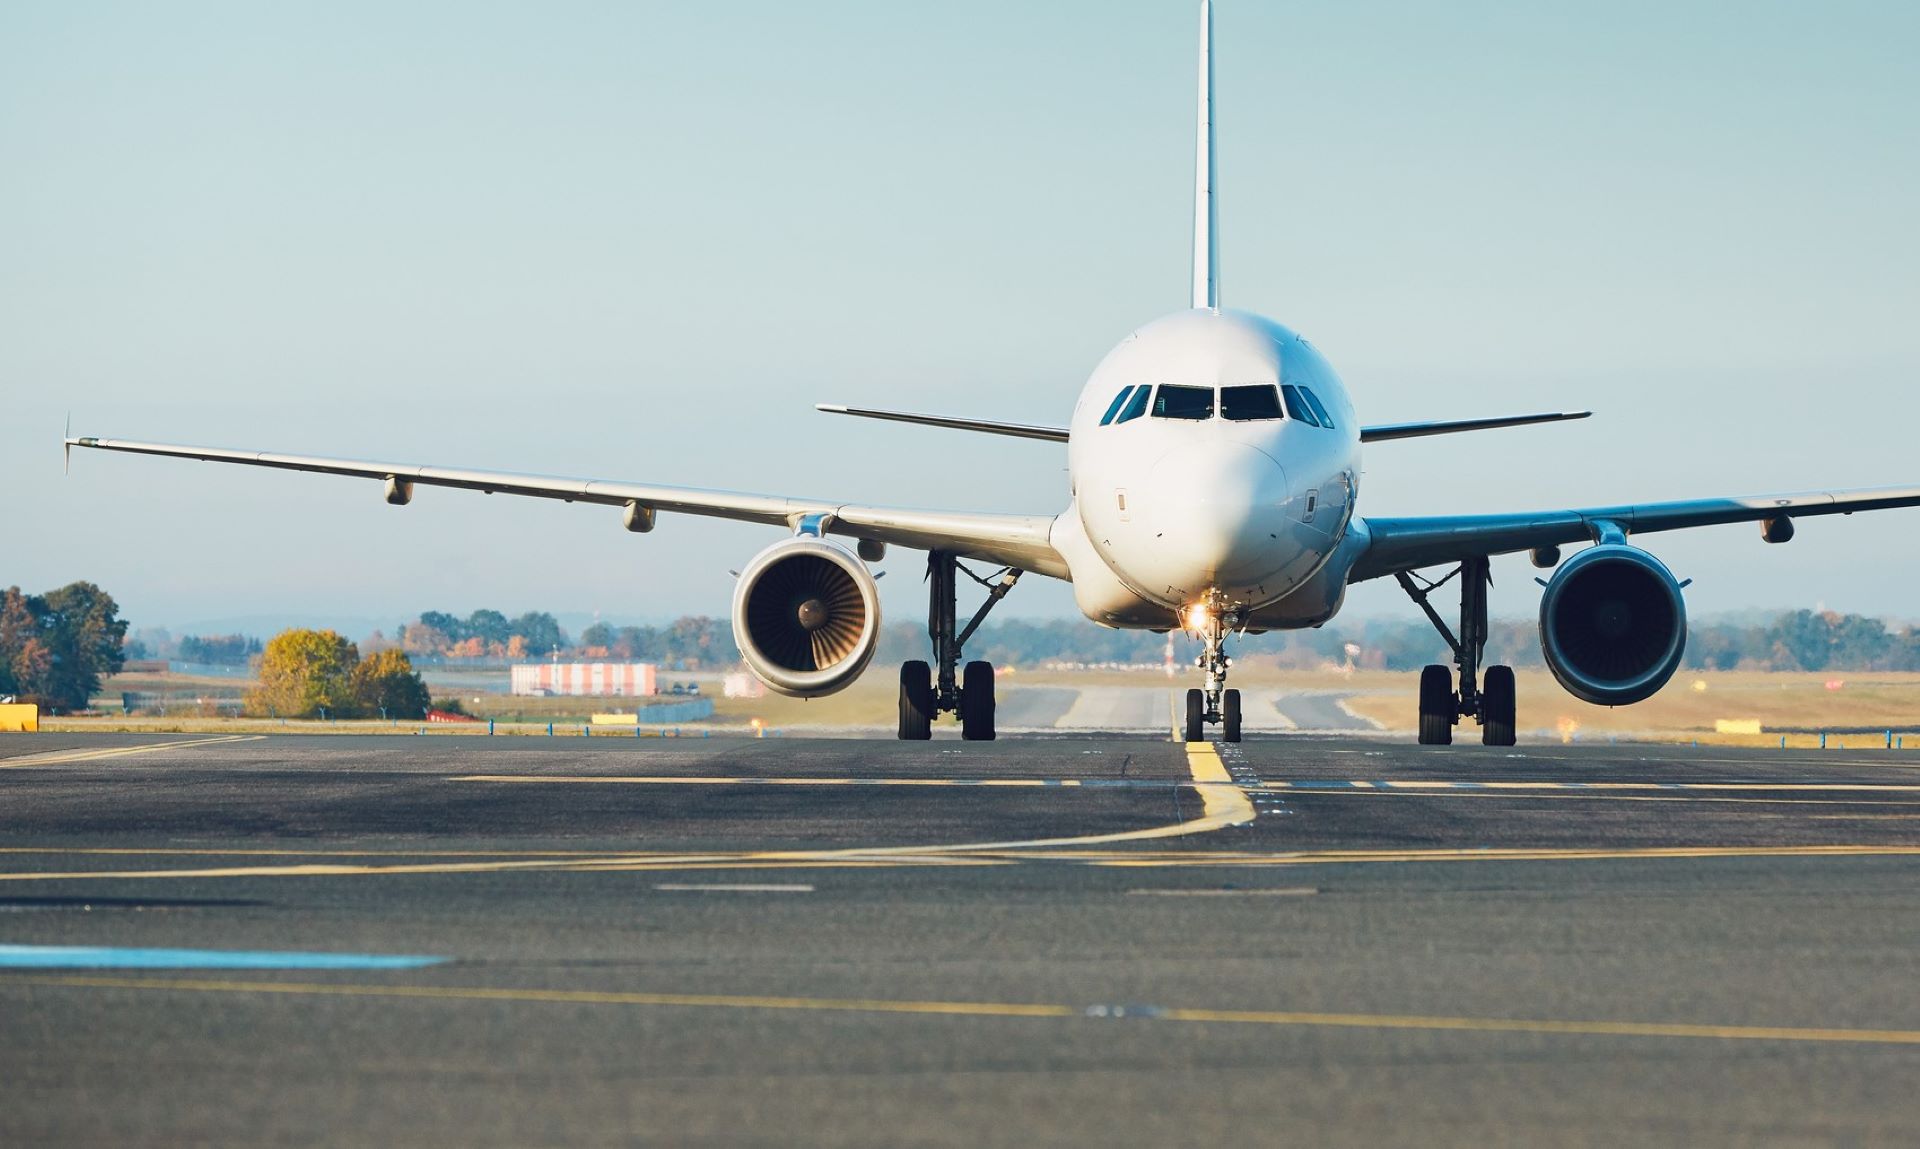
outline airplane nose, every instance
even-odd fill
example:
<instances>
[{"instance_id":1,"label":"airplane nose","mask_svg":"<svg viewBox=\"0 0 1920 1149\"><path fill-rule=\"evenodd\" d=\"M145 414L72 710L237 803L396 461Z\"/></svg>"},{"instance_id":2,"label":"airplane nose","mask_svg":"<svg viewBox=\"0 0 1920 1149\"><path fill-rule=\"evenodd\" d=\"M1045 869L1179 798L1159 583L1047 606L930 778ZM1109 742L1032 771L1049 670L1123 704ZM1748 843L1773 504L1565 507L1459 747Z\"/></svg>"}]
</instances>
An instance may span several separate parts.
<instances>
[{"instance_id":1,"label":"airplane nose","mask_svg":"<svg viewBox=\"0 0 1920 1149\"><path fill-rule=\"evenodd\" d=\"M1169 584L1194 592L1206 585L1222 585L1255 580L1264 570L1284 527L1289 490L1284 470L1272 456L1250 445L1217 443L1180 448L1156 463L1150 485L1154 500L1149 524L1162 557L1184 577Z\"/></svg>"}]
</instances>

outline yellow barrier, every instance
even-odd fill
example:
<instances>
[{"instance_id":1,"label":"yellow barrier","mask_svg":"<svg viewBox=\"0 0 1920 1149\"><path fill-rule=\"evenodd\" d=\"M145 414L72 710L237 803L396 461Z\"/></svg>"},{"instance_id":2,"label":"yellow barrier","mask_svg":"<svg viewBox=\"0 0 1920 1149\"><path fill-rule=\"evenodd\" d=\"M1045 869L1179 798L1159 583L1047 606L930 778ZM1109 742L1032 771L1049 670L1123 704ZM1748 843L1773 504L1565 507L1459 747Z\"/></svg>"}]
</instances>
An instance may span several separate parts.
<instances>
[{"instance_id":1,"label":"yellow barrier","mask_svg":"<svg viewBox=\"0 0 1920 1149\"><path fill-rule=\"evenodd\" d=\"M1718 719L1715 723L1715 732L1719 734L1752 735L1758 735L1763 733L1761 719Z\"/></svg>"},{"instance_id":2,"label":"yellow barrier","mask_svg":"<svg viewBox=\"0 0 1920 1149\"><path fill-rule=\"evenodd\" d=\"M0 704L0 732L37 732L39 712L36 704Z\"/></svg>"},{"instance_id":3,"label":"yellow barrier","mask_svg":"<svg viewBox=\"0 0 1920 1149\"><path fill-rule=\"evenodd\" d=\"M591 724L596 726L607 725L622 725L631 727L638 724L638 716L632 712L624 714L592 714L591 719Z\"/></svg>"}]
</instances>

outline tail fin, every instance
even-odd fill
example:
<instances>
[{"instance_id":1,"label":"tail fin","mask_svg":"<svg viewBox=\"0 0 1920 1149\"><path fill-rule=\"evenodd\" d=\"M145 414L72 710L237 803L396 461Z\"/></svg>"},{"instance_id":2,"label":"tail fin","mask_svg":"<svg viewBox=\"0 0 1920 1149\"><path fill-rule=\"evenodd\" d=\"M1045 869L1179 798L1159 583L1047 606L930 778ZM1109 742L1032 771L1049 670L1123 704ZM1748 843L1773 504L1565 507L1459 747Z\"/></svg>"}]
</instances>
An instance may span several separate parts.
<instances>
[{"instance_id":1,"label":"tail fin","mask_svg":"<svg viewBox=\"0 0 1920 1149\"><path fill-rule=\"evenodd\" d=\"M1217 309L1220 305L1219 286L1218 218L1215 187L1216 173L1213 110L1213 76L1211 54L1211 1L1201 0L1201 13L1193 248L1192 303L1193 308Z\"/></svg>"}]
</instances>

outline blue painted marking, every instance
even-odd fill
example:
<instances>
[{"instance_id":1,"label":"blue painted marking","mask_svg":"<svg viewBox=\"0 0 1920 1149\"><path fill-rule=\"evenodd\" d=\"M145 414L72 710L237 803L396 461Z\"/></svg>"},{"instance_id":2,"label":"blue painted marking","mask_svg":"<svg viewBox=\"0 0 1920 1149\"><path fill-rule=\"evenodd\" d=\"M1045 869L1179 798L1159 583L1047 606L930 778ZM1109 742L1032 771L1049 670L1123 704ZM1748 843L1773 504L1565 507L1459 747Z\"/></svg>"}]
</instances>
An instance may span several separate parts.
<instances>
[{"instance_id":1,"label":"blue painted marking","mask_svg":"<svg viewBox=\"0 0 1920 1149\"><path fill-rule=\"evenodd\" d=\"M333 953L11 945L0 945L0 968L151 969L408 969L444 963L450 958L431 956Z\"/></svg>"}]
</instances>

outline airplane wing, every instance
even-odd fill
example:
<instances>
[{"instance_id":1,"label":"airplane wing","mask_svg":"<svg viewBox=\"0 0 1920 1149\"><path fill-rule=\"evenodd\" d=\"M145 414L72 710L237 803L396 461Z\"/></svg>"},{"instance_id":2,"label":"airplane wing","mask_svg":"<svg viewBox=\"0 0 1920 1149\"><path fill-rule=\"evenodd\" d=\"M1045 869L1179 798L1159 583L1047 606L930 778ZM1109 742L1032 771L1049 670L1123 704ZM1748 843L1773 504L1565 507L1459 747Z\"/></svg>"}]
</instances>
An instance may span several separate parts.
<instances>
[{"instance_id":1,"label":"airplane wing","mask_svg":"<svg viewBox=\"0 0 1920 1149\"><path fill-rule=\"evenodd\" d=\"M1920 506L1920 487L1891 487L1626 505L1533 513L1364 519L1364 526L1372 541L1353 569L1350 583L1422 567L1457 562L1465 559L1594 540L1599 523L1614 523L1630 535L1714 525Z\"/></svg>"},{"instance_id":2,"label":"airplane wing","mask_svg":"<svg viewBox=\"0 0 1920 1149\"><path fill-rule=\"evenodd\" d=\"M1360 438L1363 443L1405 438L1420 437L1590 418L1592 411L1556 412L1525 415L1457 420L1418 422L1366 426L1361 429Z\"/></svg>"},{"instance_id":3,"label":"airplane wing","mask_svg":"<svg viewBox=\"0 0 1920 1149\"><path fill-rule=\"evenodd\" d=\"M626 507L629 530L650 530L655 512L681 513L797 528L803 519L824 515L827 533L921 550L935 550L1060 578L1069 577L1066 563L1049 541L1053 517L905 509L768 495L625 482L234 450L86 437L68 437L65 447L126 452L374 479L386 483L389 503L405 504L418 484Z\"/></svg>"},{"instance_id":4,"label":"airplane wing","mask_svg":"<svg viewBox=\"0 0 1920 1149\"><path fill-rule=\"evenodd\" d=\"M836 404L816 404L816 410L821 412L1010 436L1066 443L1069 437L1068 428L987 420L850 407Z\"/></svg>"}]
</instances>

